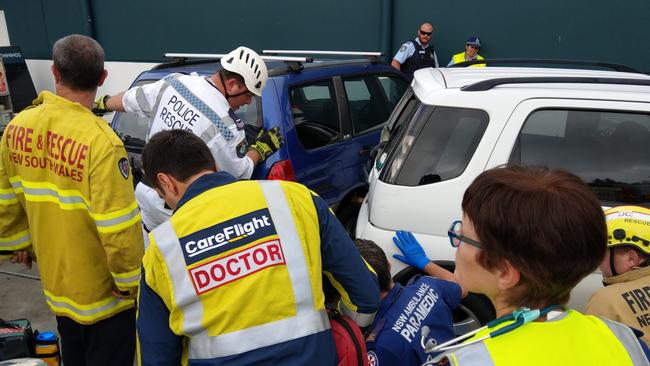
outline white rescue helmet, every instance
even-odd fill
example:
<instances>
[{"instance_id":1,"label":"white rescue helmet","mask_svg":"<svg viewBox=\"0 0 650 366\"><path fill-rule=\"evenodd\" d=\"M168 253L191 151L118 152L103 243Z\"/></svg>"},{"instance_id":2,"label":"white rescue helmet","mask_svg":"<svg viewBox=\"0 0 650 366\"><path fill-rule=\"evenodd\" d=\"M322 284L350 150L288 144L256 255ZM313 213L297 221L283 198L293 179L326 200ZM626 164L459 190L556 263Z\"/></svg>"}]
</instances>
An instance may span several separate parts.
<instances>
[{"instance_id":1,"label":"white rescue helmet","mask_svg":"<svg viewBox=\"0 0 650 366\"><path fill-rule=\"evenodd\" d=\"M223 57L220 62L223 68L228 71L236 73L242 76L249 91L260 97L268 78L268 71L264 60L254 51L244 46L240 46Z\"/></svg>"}]
</instances>

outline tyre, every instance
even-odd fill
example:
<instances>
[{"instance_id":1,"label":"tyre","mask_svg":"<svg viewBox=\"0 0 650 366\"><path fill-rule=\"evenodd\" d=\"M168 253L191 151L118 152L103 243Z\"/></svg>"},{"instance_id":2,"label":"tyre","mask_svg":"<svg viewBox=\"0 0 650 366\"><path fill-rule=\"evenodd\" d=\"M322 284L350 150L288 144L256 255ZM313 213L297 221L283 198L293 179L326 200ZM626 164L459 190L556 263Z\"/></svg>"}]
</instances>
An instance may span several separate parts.
<instances>
[{"instance_id":1,"label":"tyre","mask_svg":"<svg viewBox=\"0 0 650 366\"><path fill-rule=\"evenodd\" d=\"M480 294L470 293L461 301L460 306L453 311L454 323L454 331L456 335L461 335L473 330L477 329L484 325L489 321L495 319L495 311L490 301L486 296ZM416 275L424 275L424 273L415 267L410 266L405 268L393 277L393 281L400 284L405 285ZM453 271L454 266L453 262L445 261L436 263L446 269Z\"/></svg>"},{"instance_id":2,"label":"tyre","mask_svg":"<svg viewBox=\"0 0 650 366\"><path fill-rule=\"evenodd\" d=\"M361 205L353 202L347 203L337 211L337 217L347 232L351 239L355 240L356 226L357 220L359 212Z\"/></svg>"}]
</instances>

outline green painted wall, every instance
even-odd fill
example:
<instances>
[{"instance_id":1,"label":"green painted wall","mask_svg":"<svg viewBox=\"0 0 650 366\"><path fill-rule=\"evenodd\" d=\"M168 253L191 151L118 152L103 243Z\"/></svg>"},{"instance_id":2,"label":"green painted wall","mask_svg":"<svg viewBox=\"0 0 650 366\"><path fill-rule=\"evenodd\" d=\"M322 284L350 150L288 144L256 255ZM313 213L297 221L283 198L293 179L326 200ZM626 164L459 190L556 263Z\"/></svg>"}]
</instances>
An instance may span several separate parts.
<instances>
[{"instance_id":1,"label":"green painted wall","mask_svg":"<svg viewBox=\"0 0 650 366\"><path fill-rule=\"evenodd\" d=\"M211 0L159 1L129 0L0 0L0 9L4 10L12 44L21 46L28 59L49 59L51 44L61 36L72 32L92 35L105 47L108 61L160 61L164 52L186 52L221 53L243 44L259 50L267 48L355 50L382 50L391 54L406 40L414 37L420 23L429 20L435 27L434 40L441 64L446 64L453 53L462 51L466 37L476 33L485 45L481 53L487 57L533 57L587 59L622 63L650 72L650 32L647 21L650 15L650 1L646 0L549 0L533 2L510 0L489 1L415 0L338 0L320 1L276 0L241 0L235 1Z\"/></svg>"}]
</instances>

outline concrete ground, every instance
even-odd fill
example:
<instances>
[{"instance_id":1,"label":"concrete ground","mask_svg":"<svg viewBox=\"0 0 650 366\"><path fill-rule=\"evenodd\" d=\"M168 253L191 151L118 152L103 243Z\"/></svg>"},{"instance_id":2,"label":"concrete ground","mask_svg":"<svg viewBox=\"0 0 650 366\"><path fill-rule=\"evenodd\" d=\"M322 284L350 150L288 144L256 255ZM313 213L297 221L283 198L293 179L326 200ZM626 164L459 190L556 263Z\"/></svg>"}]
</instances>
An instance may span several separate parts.
<instances>
[{"instance_id":1,"label":"concrete ground","mask_svg":"<svg viewBox=\"0 0 650 366\"><path fill-rule=\"evenodd\" d=\"M13 264L7 260L0 262L0 318L6 320L24 318L28 319L31 323L33 330L44 331L52 331L58 334L57 330L55 317L46 304L40 281L35 279L20 277L8 274L7 272L30 276L40 277L36 263L31 270L26 269L24 265Z\"/></svg>"},{"instance_id":2,"label":"concrete ground","mask_svg":"<svg viewBox=\"0 0 650 366\"><path fill-rule=\"evenodd\" d=\"M36 262L31 270L26 269L24 265L13 264L7 259L6 261L0 261L0 318L6 320L25 318L30 321L33 330L54 332L58 335L56 321L55 317L46 304L44 295L42 291L40 280L16 276L11 274L25 275L38 278L39 274ZM134 360L134 366L138 365Z\"/></svg>"}]
</instances>

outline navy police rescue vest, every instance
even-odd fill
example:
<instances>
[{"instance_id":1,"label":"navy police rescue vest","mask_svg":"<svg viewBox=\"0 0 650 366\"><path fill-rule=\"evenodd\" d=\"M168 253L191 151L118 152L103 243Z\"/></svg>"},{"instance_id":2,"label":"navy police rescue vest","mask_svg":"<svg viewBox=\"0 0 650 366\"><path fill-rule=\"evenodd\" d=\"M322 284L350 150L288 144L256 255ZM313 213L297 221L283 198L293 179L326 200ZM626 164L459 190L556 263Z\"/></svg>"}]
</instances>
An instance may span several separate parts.
<instances>
[{"instance_id":1,"label":"navy police rescue vest","mask_svg":"<svg viewBox=\"0 0 650 366\"><path fill-rule=\"evenodd\" d=\"M433 44L429 43L429 47L424 48L417 42L411 40L407 42L410 42L415 48L414 53L408 58L404 62L401 67L401 71L405 73L409 79L412 79L414 71L422 68L431 67L435 67L435 61L434 54L435 50Z\"/></svg>"}]
</instances>

